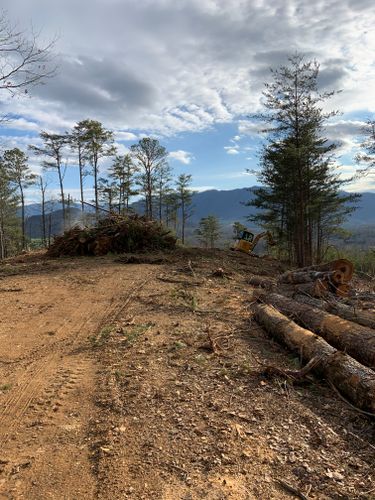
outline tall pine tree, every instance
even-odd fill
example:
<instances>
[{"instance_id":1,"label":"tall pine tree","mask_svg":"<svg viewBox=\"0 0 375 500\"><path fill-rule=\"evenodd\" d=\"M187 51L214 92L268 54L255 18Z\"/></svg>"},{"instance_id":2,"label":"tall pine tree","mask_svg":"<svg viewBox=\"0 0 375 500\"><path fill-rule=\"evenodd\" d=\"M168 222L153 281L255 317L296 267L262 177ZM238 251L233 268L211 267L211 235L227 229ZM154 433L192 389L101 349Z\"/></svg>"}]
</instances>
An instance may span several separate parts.
<instances>
[{"instance_id":1,"label":"tall pine tree","mask_svg":"<svg viewBox=\"0 0 375 500\"><path fill-rule=\"evenodd\" d=\"M266 84L264 106L267 110L257 116L268 124L268 140L261 153L260 170L257 177L263 186L255 190L255 199L249 203L261 211L251 219L274 231L279 241L279 245L285 249L290 259L300 266L308 265L322 257L323 243L351 209L348 203L354 200L355 196L342 196L338 190L343 184L336 172L333 152L336 146L324 137L324 127L330 117L335 116L338 112L324 113L322 109L322 103L334 95L334 92L319 92L318 87L319 64L315 61L305 61L301 55L297 54L289 58L289 64L272 71L273 82Z\"/></svg>"},{"instance_id":2,"label":"tall pine tree","mask_svg":"<svg viewBox=\"0 0 375 500\"><path fill-rule=\"evenodd\" d=\"M19 198L16 186L12 183L3 161L0 157L0 260L15 254L21 249L20 240L21 240L19 219L17 213L19 206Z\"/></svg>"}]
</instances>

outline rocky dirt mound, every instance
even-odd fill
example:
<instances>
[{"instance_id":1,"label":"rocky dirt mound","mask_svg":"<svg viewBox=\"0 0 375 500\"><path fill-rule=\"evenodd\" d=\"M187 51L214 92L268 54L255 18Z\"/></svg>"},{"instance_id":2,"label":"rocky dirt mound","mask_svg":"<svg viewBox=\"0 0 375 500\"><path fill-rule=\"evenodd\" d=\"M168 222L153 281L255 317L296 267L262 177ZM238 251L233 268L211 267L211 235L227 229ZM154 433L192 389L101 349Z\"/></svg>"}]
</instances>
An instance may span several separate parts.
<instances>
[{"instance_id":1,"label":"rocky dirt mound","mask_svg":"<svg viewBox=\"0 0 375 500\"><path fill-rule=\"evenodd\" d=\"M63 256L104 255L111 253L142 252L151 250L170 249L174 248L176 243L176 239L171 232L157 222L148 220L144 217L136 215L124 217L111 215L103 219L100 219L95 226L83 228L76 226L66 231L61 236L57 236L47 252L48 256L55 257Z\"/></svg>"}]
</instances>

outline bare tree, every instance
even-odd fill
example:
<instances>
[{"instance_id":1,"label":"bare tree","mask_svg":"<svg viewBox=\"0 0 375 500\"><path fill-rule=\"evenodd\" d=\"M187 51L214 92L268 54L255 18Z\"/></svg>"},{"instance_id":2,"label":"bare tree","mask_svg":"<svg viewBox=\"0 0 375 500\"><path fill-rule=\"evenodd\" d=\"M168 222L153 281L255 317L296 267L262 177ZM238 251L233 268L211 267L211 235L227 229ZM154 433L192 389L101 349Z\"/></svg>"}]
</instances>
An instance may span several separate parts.
<instances>
[{"instance_id":1,"label":"bare tree","mask_svg":"<svg viewBox=\"0 0 375 500\"><path fill-rule=\"evenodd\" d=\"M51 52L55 43L55 39L44 45L39 45L40 33L32 31L29 33L19 28L16 23L12 23L8 17L6 11L0 9L0 90L8 91L12 95L23 93L28 93L29 88L43 82L56 74L56 66L52 64L52 57Z\"/></svg>"}]
</instances>

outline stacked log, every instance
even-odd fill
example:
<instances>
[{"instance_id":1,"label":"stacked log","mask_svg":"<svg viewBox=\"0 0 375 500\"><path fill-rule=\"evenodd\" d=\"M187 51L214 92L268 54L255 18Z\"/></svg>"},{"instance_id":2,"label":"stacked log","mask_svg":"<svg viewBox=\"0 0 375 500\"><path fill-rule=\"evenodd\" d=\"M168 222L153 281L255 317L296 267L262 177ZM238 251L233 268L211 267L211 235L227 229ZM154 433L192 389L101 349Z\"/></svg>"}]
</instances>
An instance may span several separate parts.
<instances>
[{"instance_id":1,"label":"stacked log","mask_svg":"<svg viewBox=\"0 0 375 500\"><path fill-rule=\"evenodd\" d=\"M327 263L301 268L300 271L317 271L321 272L328 271L335 271L333 270L339 271L344 274L344 281L349 282L352 278L354 272L354 268L353 263L346 259L336 259L338 260L331 261Z\"/></svg>"},{"instance_id":2,"label":"stacked log","mask_svg":"<svg viewBox=\"0 0 375 500\"><path fill-rule=\"evenodd\" d=\"M280 276L279 282L283 284L292 284L296 286L296 291L302 293L315 297L320 297L327 296L329 292L342 297L348 296L350 289L349 281L351 280L353 274L354 268L352 263L345 259L339 259L325 264L303 268L293 271L288 271Z\"/></svg>"},{"instance_id":3,"label":"stacked log","mask_svg":"<svg viewBox=\"0 0 375 500\"><path fill-rule=\"evenodd\" d=\"M276 293L270 293L261 295L261 300L275 307L282 313L292 318L298 323L321 336L330 344L340 350L348 353L354 358L365 365L375 369L375 330L369 327L365 326L349 321L307 304L303 304L292 299Z\"/></svg>"},{"instance_id":4,"label":"stacked log","mask_svg":"<svg viewBox=\"0 0 375 500\"><path fill-rule=\"evenodd\" d=\"M322 309L330 313L345 319L370 328L375 329L375 315L358 309L355 307L333 300L320 300L304 294L295 294L293 298L298 302L304 303L317 308Z\"/></svg>"},{"instance_id":5,"label":"stacked log","mask_svg":"<svg viewBox=\"0 0 375 500\"><path fill-rule=\"evenodd\" d=\"M270 278L263 277L257 276L251 276L251 277L247 279L247 283L253 286L271 290L272 289L276 288L276 281Z\"/></svg>"},{"instance_id":6,"label":"stacked log","mask_svg":"<svg viewBox=\"0 0 375 500\"><path fill-rule=\"evenodd\" d=\"M326 264L299 269L282 274L278 281L277 291L285 294L276 293L274 288L263 286L268 292L259 290L252 295L259 302L253 305L255 318L272 335L292 349L302 353L305 360L314 364L314 371L328 379L339 392L348 397L360 410L375 417L375 315L368 312L354 309L347 298L350 291L350 282L354 270L351 262L343 258ZM320 355L319 363L315 366L315 361ZM253 278L249 283L257 283Z\"/></svg>"},{"instance_id":7,"label":"stacked log","mask_svg":"<svg viewBox=\"0 0 375 500\"><path fill-rule=\"evenodd\" d=\"M254 314L257 321L272 335L292 350L303 354L303 358L307 361L320 356L321 360L314 370L321 375L329 380L361 410L368 411L375 415L375 374L371 369L364 366L347 354L338 351L323 339L310 331L303 328L268 304L255 304L254 309Z\"/></svg>"}]
</instances>

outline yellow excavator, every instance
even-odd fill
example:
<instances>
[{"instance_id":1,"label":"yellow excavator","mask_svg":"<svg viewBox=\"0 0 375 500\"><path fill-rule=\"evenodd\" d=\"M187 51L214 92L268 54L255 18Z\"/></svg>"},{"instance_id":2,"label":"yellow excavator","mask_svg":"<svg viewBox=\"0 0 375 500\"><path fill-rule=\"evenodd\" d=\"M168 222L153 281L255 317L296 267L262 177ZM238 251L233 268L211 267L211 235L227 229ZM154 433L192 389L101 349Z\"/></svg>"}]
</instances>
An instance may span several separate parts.
<instances>
[{"instance_id":1,"label":"yellow excavator","mask_svg":"<svg viewBox=\"0 0 375 500\"><path fill-rule=\"evenodd\" d=\"M267 231L257 234L256 236L252 233L246 229L239 232L238 237L235 242L231 247L231 250L236 251L245 252L243 253L251 254L259 241L264 238L269 246L275 246L276 244L271 233Z\"/></svg>"}]
</instances>

